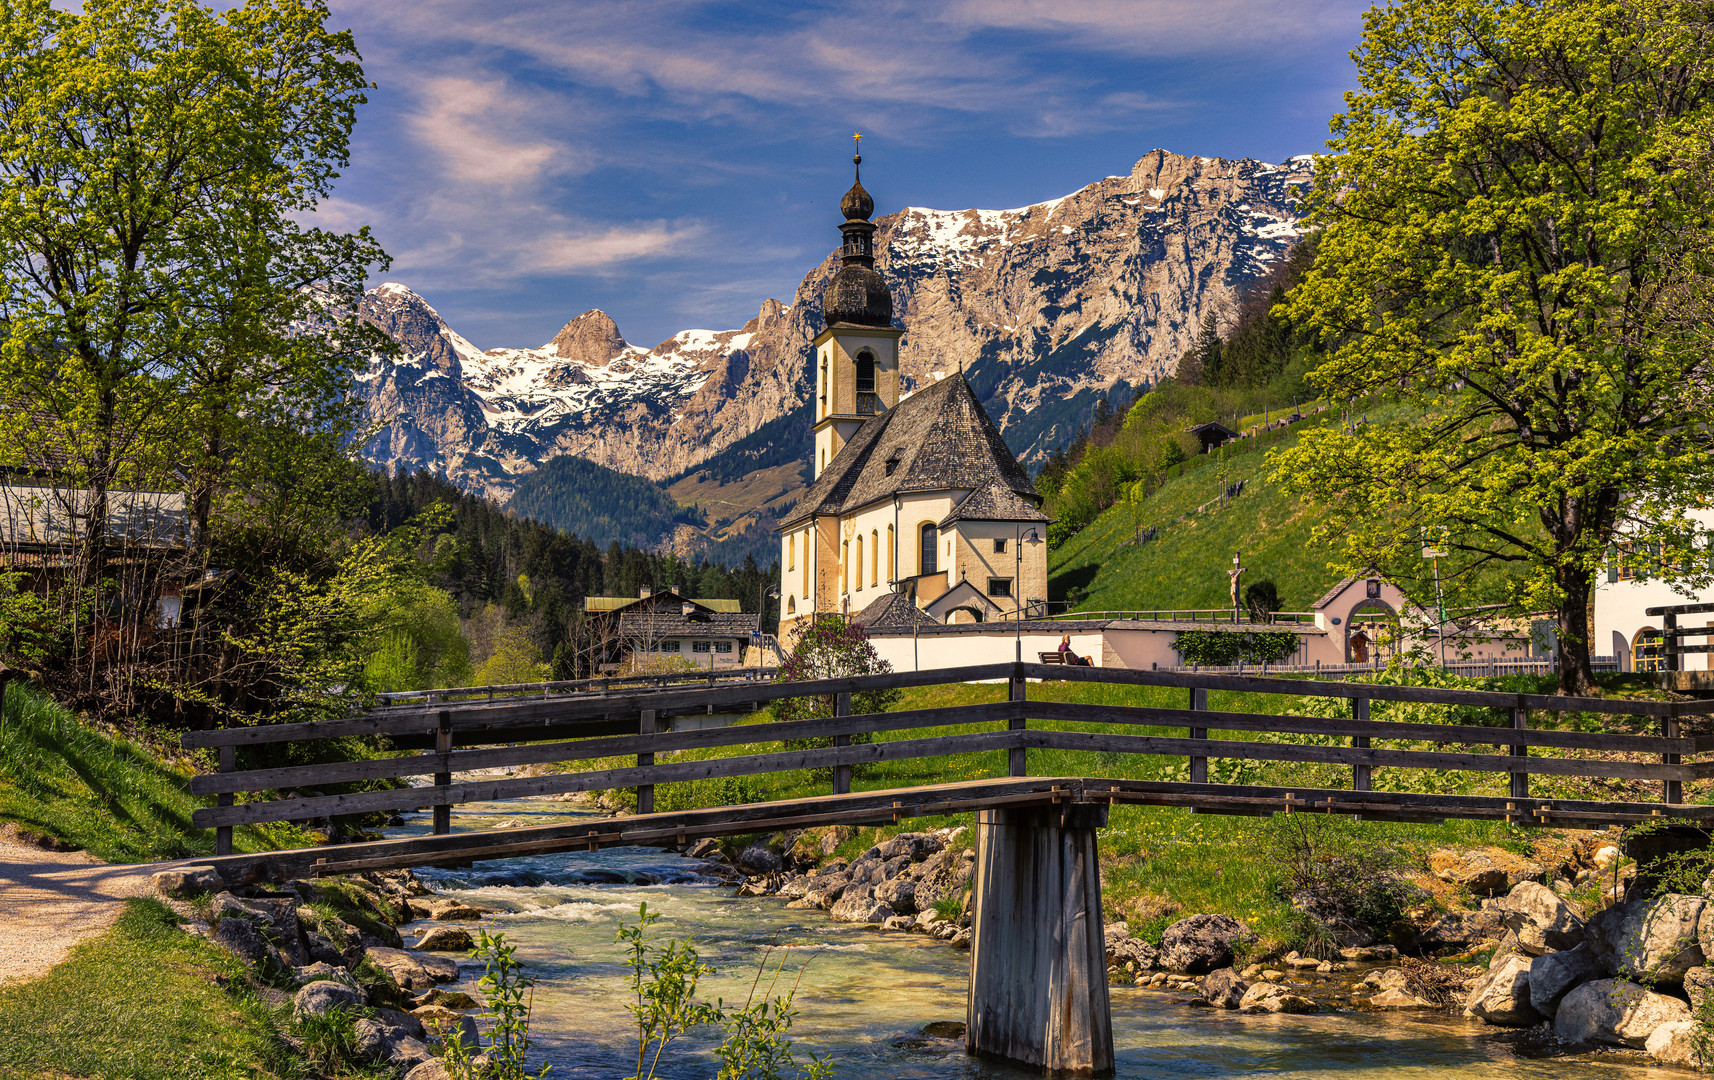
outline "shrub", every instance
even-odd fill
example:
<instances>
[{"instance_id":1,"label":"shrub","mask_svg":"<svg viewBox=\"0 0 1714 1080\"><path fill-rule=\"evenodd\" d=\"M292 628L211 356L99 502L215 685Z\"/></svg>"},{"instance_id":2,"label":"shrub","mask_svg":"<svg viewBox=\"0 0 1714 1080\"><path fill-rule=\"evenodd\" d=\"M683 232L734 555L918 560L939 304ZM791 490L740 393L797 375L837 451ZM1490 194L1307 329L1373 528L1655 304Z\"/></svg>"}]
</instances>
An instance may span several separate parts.
<instances>
[{"instance_id":1,"label":"shrub","mask_svg":"<svg viewBox=\"0 0 1714 1080\"><path fill-rule=\"evenodd\" d=\"M1289 631L1255 631L1190 630L1179 632L1173 645L1185 663L1225 666L1240 663L1276 663L1293 655L1299 647L1298 636Z\"/></svg>"},{"instance_id":2,"label":"shrub","mask_svg":"<svg viewBox=\"0 0 1714 1080\"><path fill-rule=\"evenodd\" d=\"M1289 902L1301 919L1299 928L1308 949L1324 956L1333 950L1337 933L1360 926L1383 932L1403 915L1405 908L1420 897L1420 891L1402 878L1403 857L1374 832L1343 817L1321 814L1296 813L1276 815L1269 821L1267 856L1278 873L1276 895Z\"/></svg>"},{"instance_id":3,"label":"shrub","mask_svg":"<svg viewBox=\"0 0 1714 1080\"><path fill-rule=\"evenodd\" d=\"M780 681L796 681L891 673L891 664L879 657L862 627L838 615L823 615L801 634L776 677ZM835 696L830 694L780 699L771 706L774 718L780 721L816 719L834 716ZM853 714L881 713L891 707L901 695L897 689L861 691L852 695L851 710ZM833 746L831 737L786 741L786 749L813 749ZM851 738L852 744L866 744L874 737L869 733L856 733ZM820 780L831 777L831 767L811 770Z\"/></svg>"}]
</instances>

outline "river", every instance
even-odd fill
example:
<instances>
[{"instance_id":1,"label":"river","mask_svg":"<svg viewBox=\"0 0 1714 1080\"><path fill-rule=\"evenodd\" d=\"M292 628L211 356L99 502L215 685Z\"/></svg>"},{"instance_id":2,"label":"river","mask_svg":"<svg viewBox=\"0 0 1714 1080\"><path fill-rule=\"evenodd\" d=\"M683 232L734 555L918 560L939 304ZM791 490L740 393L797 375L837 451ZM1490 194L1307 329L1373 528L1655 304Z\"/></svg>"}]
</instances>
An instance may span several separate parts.
<instances>
[{"instance_id":1,"label":"river","mask_svg":"<svg viewBox=\"0 0 1714 1080\"><path fill-rule=\"evenodd\" d=\"M838 1077L883 1080L1020 1080L1037 1074L966 1057L961 1036L945 1039L924 1031L937 1022L963 1023L969 955L916 935L887 933L829 921L822 911L789 909L777 898L739 898L733 889L697 875L688 859L646 848L617 849L504 860L459 870L421 869L418 875L435 890L502 910L483 924L504 932L535 979L533 1038L557 1080L614 1080L632 1073L636 1045L626 1006L629 969L614 938L621 921L635 921L639 903L662 915L657 932L690 941L719 974L703 983L705 995L741 1004L763 959L787 963L782 989L800 976L793 1047L832 1057ZM1111 993L1118 1077L1134 1080L1261 1076L1282 1080L1323 1077L1443 1080L1664 1080L1689 1074L1650 1066L1633 1054L1532 1057L1511 1033L1442 1014L1344 1012L1311 1016L1250 1016L1174 1003L1178 995L1113 986ZM455 831L493 827L506 819L531 826L588 817L561 803L520 801L460 806L452 819ZM717 1071L712 1032L689 1036L668 1050L657 1075L664 1080L707 1080ZM412 815L389 836L427 833L428 814Z\"/></svg>"}]
</instances>

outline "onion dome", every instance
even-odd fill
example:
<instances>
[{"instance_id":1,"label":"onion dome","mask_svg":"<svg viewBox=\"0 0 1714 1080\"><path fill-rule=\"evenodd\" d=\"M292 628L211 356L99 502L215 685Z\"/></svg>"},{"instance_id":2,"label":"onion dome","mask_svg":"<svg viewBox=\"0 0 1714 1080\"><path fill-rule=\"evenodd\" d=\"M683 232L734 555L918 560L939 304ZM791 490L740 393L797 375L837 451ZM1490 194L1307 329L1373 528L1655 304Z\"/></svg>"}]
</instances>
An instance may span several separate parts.
<instances>
[{"instance_id":1,"label":"onion dome","mask_svg":"<svg viewBox=\"0 0 1714 1080\"><path fill-rule=\"evenodd\" d=\"M889 291L880 274L871 266L848 264L840 266L824 290L822 301L824 322L828 325L843 323L863 326L886 327L892 323L893 305Z\"/></svg>"},{"instance_id":2,"label":"onion dome","mask_svg":"<svg viewBox=\"0 0 1714 1080\"><path fill-rule=\"evenodd\" d=\"M841 226L843 241L841 256L843 262L823 291L823 317L827 325L842 323L864 326L890 326L893 313L893 304L885 282L873 266L873 236L876 226L868 220L874 209L873 199L860 183L860 153L853 156L854 183L841 201L841 209L846 219Z\"/></svg>"}]
</instances>

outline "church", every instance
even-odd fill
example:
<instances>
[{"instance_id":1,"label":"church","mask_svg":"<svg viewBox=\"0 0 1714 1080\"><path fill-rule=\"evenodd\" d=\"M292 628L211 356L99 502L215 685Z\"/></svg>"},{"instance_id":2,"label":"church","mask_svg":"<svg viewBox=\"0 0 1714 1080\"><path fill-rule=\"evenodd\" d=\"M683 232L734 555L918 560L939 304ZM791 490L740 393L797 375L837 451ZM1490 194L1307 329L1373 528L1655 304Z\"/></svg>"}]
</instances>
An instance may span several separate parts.
<instances>
[{"instance_id":1,"label":"church","mask_svg":"<svg viewBox=\"0 0 1714 1080\"><path fill-rule=\"evenodd\" d=\"M840 613L875 631L1029 618L1045 614L1048 516L1040 510L1041 498L960 371L902 397L898 346L906 331L893 325L893 298L874 264L873 199L860 183L860 154L854 184L841 201L842 262L823 292L824 330L814 339L813 482L781 526L781 643L788 643L817 614Z\"/></svg>"}]
</instances>

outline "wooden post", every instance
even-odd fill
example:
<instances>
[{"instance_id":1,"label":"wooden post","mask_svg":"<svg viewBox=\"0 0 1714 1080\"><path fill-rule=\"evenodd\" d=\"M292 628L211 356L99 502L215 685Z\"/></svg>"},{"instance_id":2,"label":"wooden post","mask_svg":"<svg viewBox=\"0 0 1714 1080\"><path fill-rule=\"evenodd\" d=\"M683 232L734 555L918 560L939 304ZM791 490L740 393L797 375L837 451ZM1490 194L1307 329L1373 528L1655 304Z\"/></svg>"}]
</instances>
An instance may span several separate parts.
<instances>
[{"instance_id":1,"label":"wooden post","mask_svg":"<svg viewBox=\"0 0 1714 1080\"><path fill-rule=\"evenodd\" d=\"M1189 760L1189 778L1191 783L1202 784L1207 782L1207 758L1203 756L1192 756ZM1189 690L1189 709L1193 711L1207 711L1207 692L1205 688L1196 687ZM1206 739L1208 735L1208 728L1190 727L1189 739Z\"/></svg>"},{"instance_id":2,"label":"wooden post","mask_svg":"<svg viewBox=\"0 0 1714 1080\"><path fill-rule=\"evenodd\" d=\"M224 856L233 854L233 827L229 825L216 826L216 855ZM235 745L225 744L218 748L218 773L228 773L235 771ZM226 807L235 805L235 795L231 793L224 793L217 796L217 806Z\"/></svg>"},{"instance_id":3,"label":"wooden post","mask_svg":"<svg viewBox=\"0 0 1714 1080\"><path fill-rule=\"evenodd\" d=\"M1008 775L1014 777L1027 777L1027 749L1023 747L1016 747L1008 750ZM1016 702L1026 701L1026 683L1020 672L1014 675L1009 682L1009 700ZM1010 720L1007 728L1012 731L1021 731L1026 729L1027 721L1022 718Z\"/></svg>"},{"instance_id":4,"label":"wooden post","mask_svg":"<svg viewBox=\"0 0 1714 1080\"><path fill-rule=\"evenodd\" d=\"M442 710L437 717L436 742L436 753L441 756L441 764L447 771L434 773L434 784L437 790L432 812L432 830L435 835L450 834L450 804L445 801L445 789L450 787L452 780L449 757L452 747L452 719L450 711Z\"/></svg>"},{"instance_id":5,"label":"wooden post","mask_svg":"<svg viewBox=\"0 0 1714 1080\"><path fill-rule=\"evenodd\" d=\"M1664 782L1664 802L1668 804L1677 804L1683 802L1682 781L1670 779ZM1669 715L1662 717L1661 727L1663 737L1676 738L1679 734L1678 718ZM1662 754L1662 763L1668 765L1680 765L1680 754Z\"/></svg>"},{"instance_id":6,"label":"wooden post","mask_svg":"<svg viewBox=\"0 0 1714 1080\"><path fill-rule=\"evenodd\" d=\"M1526 764L1522 766L1525 771L1514 772L1510 774L1510 795L1516 799L1526 799L1530 798L1529 785L1529 776ZM1521 731L1528 729L1528 711L1520 705L1511 709L1511 725L1514 730ZM1509 749L1509 755L1516 758L1527 758L1529 748L1525 745L1511 745Z\"/></svg>"},{"instance_id":7,"label":"wooden post","mask_svg":"<svg viewBox=\"0 0 1714 1080\"><path fill-rule=\"evenodd\" d=\"M853 768L848 764L836 764L834 768L834 794L839 795L850 794ZM849 692L836 694L834 713L835 717L851 715L851 696ZM847 746L851 745L851 737L847 735L835 735L833 741L835 747Z\"/></svg>"},{"instance_id":8,"label":"wooden post","mask_svg":"<svg viewBox=\"0 0 1714 1080\"><path fill-rule=\"evenodd\" d=\"M1372 790L1371 766L1364 764L1353 764L1353 791L1365 791ZM1353 719L1367 721L1370 717L1370 699L1362 697L1351 699L1351 714ZM1370 737L1353 736L1351 744L1353 748L1370 748L1371 742Z\"/></svg>"},{"instance_id":9,"label":"wooden post","mask_svg":"<svg viewBox=\"0 0 1714 1080\"><path fill-rule=\"evenodd\" d=\"M1107 805L1084 803L1059 806L1003 808L978 812L969 988L967 1003L967 1049L970 1055L1015 1062L1041 1074L1088 1076L1112 1073L1114 1060L1105 953L1096 831L1107 823Z\"/></svg>"},{"instance_id":10,"label":"wooden post","mask_svg":"<svg viewBox=\"0 0 1714 1080\"><path fill-rule=\"evenodd\" d=\"M655 789L653 784L641 784L636 787L637 814L654 814L654 803ZM645 709L640 711L639 734L644 736L657 733L657 710ZM655 765L655 753L651 751L638 753L637 758L638 768Z\"/></svg>"}]
</instances>

